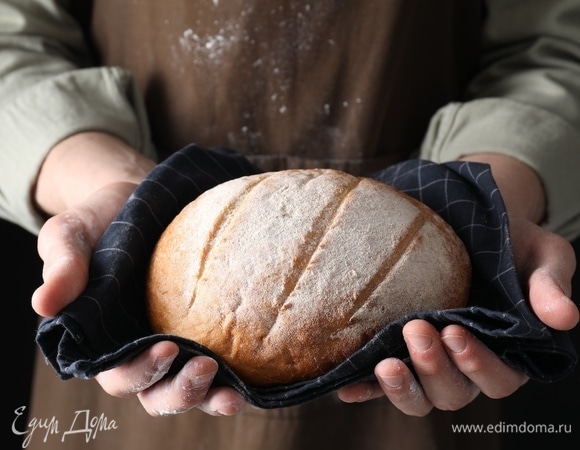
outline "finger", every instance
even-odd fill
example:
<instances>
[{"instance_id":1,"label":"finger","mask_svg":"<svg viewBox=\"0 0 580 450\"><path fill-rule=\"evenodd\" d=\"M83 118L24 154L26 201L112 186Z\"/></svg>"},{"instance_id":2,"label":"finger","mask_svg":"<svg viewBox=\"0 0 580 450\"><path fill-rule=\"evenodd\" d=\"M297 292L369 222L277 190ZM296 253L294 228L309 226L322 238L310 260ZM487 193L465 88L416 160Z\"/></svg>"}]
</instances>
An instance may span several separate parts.
<instances>
[{"instance_id":1,"label":"finger","mask_svg":"<svg viewBox=\"0 0 580 450\"><path fill-rule=\"evenodd\" d=\"M40 231L38 238L38 252L44 262L43 273L44 283L32 295L32 306L39 315L47 317L53 316L82 293L87 283L89 261L96 245L105 230L135 187L129 183L116 183L96 192L81 205L49 219Z\"/></svg>"},{"instance_id":2,"label":"finger","mask_svg":"<svg viewBox=\"0 0 580 450\"><path fill-rule=\"evenodd\" d=\"M369 381L357 383L340 388L337 392L339 398L346 403L358 403L385 396L386 395L391 399L399 400L409 399L414 403L417 403L416 395L421 394L422 390L405 364L401 361L394 358L390 358L379 363L375 369L375 375L378 381ZM416 413L412 415L422 415L422 413ZM427 408L431 410L431 404Z\"/></svg>"},{"instance_id":3,"label":"finger","mask_svg":"<svg viewBox=\"0 0 580 450\"><path fill-rule=\"evenodd\" d=\"M209 390L204 399L197 407L206 413L215 416L229 416L234 415L242 411L246 405L246 402L242 395L233 389L228 387L217 387Z\"/></svg>"},{"instance_id":4,"label":"finger","mask_svg":"<svg viewBox=\"0 0 580 450\"><path fill-rule=\"evenodd\" d=\"M436 408L443 410L458 410L472 401L479 393L479 389L465 376L459 371L449 357L445 348L440 341L439 334L435 328L427 322L422 320L414 320L407 323L403 329L403 335L408 348L412 364L425 394Z\"/></svg>"},{"instance_id":5,"label":"finger","mask_svg":"<svg viewBox=\"0 0 580 450\"><path fill-rule=\"evenodd\" d=\"M127 397L138 393L150 387L160 380L168 371L175 358L179 352L179 348L175 343L168 341L163 341L152 346L130 361L118 367L99 373L96 377L96 379L104 390L111 395L118 397Z\"/></svg>"},{"instance_id":6,"label":"finger","mask_svg":"<svg viewBox=\"0 0 580 450\"><path fill-rule=\"evenodd\" d=\"M337 392L339 399L347 403L358 403L384 396L384 394L381 388L377 382L367 381L369 382L360 382L340 388Z\"/></svg>"},{"instance_id":7,"label":"finger","mask_svg":"<svg viewBox=\"0 0 580 450\"><path fill-rule=\"evenodd\" d=\"M375 374L378 380L383 393L398 409L408 415L422 417L426 416L433 409L433 404L425 394L421 386L417 381L407 366L400 360L393 358L382 360L375 368Z\"/></svg>"},{"instance_id":8,"label":"finger","mask_svg":"<svg viewBox=\"0 0 580 450\"><path fill-rule=\"evenodd\" d=\"M218 368L217 362L209 357L201 356L190 359L176 375L164 379L137 394L142 405L149 414L153 416L171 415L186 412L202 403L212 383Z\"/></svg>"},{"instance_id":9,"label":"finger","mask_svg":"<svg viewBox=\"0 0 580 450\"><path fill-rule=\"evenodd\" d=\"M506 397L512 394L528 380L527 376L505 364L495 353L460 326L450 325L441 331L441 339L456 367L469 379L488 397L497 399Z\"/></svg>"}]
</instances>

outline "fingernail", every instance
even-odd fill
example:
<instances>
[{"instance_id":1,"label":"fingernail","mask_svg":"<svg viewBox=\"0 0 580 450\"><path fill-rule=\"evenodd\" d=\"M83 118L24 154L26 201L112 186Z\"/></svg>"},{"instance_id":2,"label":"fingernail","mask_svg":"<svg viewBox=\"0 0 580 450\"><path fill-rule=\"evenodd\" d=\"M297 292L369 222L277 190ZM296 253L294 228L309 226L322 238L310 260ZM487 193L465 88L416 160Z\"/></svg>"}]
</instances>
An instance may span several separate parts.
<instances>
[{"instance_id":1,"label":"fingernail","mask_svg":"<svg viewBox=\"0 0 580 450\"><path fill-rule=\"evenodd\" d=\"M442 339L445 345L451 352L456 353L460 353L464 351L466 347L466 341L464 337L460 335L447 335L442 337Z\"/></svg>"},{"instance_id":2,"label":"fingernail","mask_svg":"<svg viewBox=\"0 0 580 450\"><path fill-rule=\"evenodd\" d=\"M157 373L166 373L169 369L175 358L174 356L169 356L171 357L161 357L156 359L154 365L155 363L155 368Z\"/></svg>"},{"instance_id":3,"label":"fingernail","mask_svg":"<svg viewBox=\"0 0 580 450\"><path fill-rule=\"evenodd\" d=\"M432 339L430 336L422 334L410 334L406 336L406 340L411 346L420 351L426 351L430 349L432 345Z\"/></svg>"},{"instance_id":4,"label":"fingernail","mask_svg":"<svg viewBox=\"0 0 580 450\"><path fill-rule=\"evenodd\" d=\"M156 358L154 365L150 374L150 379L149 384L153 384L160 380L166 375L170 368L172 363L173 363L174 357Z\"/></svg>"},{"instance_id":5,"label":"fingernail","mask_svg":"<svg viewBox=\"0 0 580 450\"><path fill-rule=\"evenodd\" d=\"M216 372L212 372L208 373L200 374L190 377L190 383L192 388L196 390L208 388L212 382Z\"/></svg>"},{"instance_id":6,"label":"fingernail","mask_svg":"<svg viewBox=\"0 0 580 450\"><path fill-rule=\"evenodd\" d=\"M373 394L373 389L369 386L358 398L356 401L360 403L366 402L366 401L370 400Z\"/></svg>"},{"instance_id":7,"label":"fingernail","mask_svg":"<svg viewBox=\"0 0 580 450\"><path fill-rule=\"evenodd\" d=\"M390 388L398 388L402 386L403 382L403 376L401 375L396 375L398 376L382 377L381 376L381 381L387 386Z\"/></svg>"}]
</instances>

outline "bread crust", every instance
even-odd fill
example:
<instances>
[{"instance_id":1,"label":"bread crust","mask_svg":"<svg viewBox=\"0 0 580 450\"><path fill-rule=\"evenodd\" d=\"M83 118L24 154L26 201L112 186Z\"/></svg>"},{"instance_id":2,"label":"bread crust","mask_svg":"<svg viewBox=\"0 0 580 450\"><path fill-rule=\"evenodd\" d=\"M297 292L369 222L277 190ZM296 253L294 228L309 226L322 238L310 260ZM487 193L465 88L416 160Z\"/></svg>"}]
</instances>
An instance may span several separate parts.
<instances>
[{"instance_id":1,"label":"bread crust","mask_svg":"<svg viewBox=\"0 0 580 450\"><path fill-rule=\"evenodd\" d=\"M471 265L466 249L449 225L428 207L384 183L328 169L302 169L266 173L235 179L206 192L184 208L163 233L152 255L146 287L149 318L154 332L183 336L204 345L220 357L247 383L258 386L281 385L314 378L336 366L365 344L379 330L391 321L414 311L462 307L466 305L471 278Z\"/></svg>"}]
</instances>

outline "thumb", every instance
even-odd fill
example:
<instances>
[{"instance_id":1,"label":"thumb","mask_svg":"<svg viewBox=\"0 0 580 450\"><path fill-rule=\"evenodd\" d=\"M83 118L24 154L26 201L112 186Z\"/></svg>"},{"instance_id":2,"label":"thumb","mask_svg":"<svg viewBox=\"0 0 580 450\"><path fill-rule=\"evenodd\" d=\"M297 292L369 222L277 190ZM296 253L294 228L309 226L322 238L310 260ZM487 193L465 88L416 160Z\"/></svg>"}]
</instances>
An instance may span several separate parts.
<instances>
[{"instance_id":1,"label":"thumb","mask_svg":"<svg viewBox=\"0 0 580 450\"><path fill-rule=\"evenodd\" d=\"M555 329L562 330L572 329L579 322L579 312L577 307L571 299L571 281L576 268L576 260L573 248L567 240L540 227L531 222L523 220L513 220L512 225L512 241L516 266L524 287L527 287L530 307L542 322Z\"/></svg>"},{"instance_id":2,"label":"thumb","mask_svg":"<svg viewBox=\"0 0 580 450\"><path fill-rule=\"evenodd\" d=\"M115 183L96 191L81 204L54 216L48 220L39 232L38 241L38 252L44 263L43 270L43 283L32 295L32 306L36 313L45 317L53 316L79 296L86 286L88 279L88 268L91 257L98 241L136 186L131 183Z\"/></svg>"}]
</instances>

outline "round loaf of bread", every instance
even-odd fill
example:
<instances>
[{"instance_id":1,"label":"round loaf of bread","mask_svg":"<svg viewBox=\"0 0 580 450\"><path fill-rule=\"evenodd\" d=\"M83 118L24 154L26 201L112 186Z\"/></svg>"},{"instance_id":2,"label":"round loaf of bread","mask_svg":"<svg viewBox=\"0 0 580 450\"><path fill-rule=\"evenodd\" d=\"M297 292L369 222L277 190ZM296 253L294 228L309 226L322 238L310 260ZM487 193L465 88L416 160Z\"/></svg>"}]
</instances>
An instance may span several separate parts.
<instances>
[{"instance_id":1,"label":"round loaf of bread","mask_svg":"<svg viewBox=\"0 0 580 450\"><path fill-rule=\"evenodd\" d=\"M466 304L471 277L470 261L464 245L447 223L423 204L384 183L328 169L306 169L265 173L234 179L205 192L183 209L162 234L152 255L146 286L149 318L154 332L185 337L205 346L222 359L243 381L256 386L282 385L317 377L344 361L391 321L414 311L462 307Z\"/></svg>"}]
</instances>

